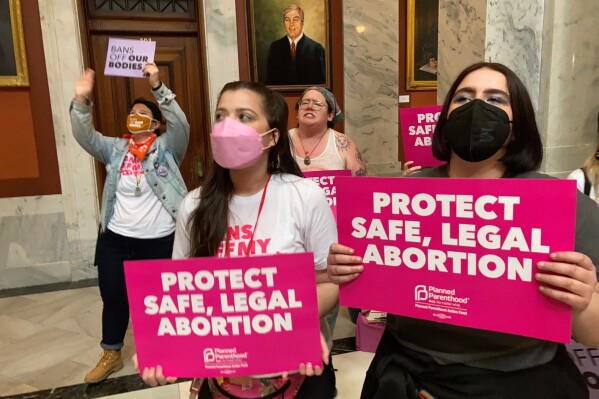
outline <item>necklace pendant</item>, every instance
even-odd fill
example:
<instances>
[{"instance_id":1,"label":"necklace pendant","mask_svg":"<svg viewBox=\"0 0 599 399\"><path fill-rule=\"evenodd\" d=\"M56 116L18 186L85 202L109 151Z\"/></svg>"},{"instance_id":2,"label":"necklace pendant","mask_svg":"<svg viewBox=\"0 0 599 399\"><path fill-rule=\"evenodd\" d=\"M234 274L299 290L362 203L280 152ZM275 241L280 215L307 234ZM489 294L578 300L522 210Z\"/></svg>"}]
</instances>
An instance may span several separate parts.
<instances>
[{"instance_id":1,"label":"necklace pendant","mask_svg":"<svg viewBox=\"0 0 599 399\"><path fill-rule=\"evenodd\" d=\"M141 195L141 190L139 186L137 188L136 186L135 193L134 195L137 197L140 197Z\"/></svg>"},{"instance_id":2,"label":"necklace pendant","mask_svg":"<svg viewBox=\"0 0 599 399\"><path fill-rule=\"evenodd\" d=\"M304 159L303 163L307 166L311 164L311 161L309 156L306 156Z\"/></svg>"}]
</instances>

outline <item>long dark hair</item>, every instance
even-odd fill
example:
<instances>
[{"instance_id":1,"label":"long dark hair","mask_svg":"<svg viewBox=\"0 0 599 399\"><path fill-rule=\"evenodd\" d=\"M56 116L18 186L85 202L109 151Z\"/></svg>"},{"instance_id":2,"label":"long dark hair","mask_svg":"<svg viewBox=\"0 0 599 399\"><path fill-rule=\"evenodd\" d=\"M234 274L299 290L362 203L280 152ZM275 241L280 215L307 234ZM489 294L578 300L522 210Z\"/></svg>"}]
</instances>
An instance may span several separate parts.
<instances>
[{"instance_id":1,"label":"long dark hair","mask_svg":"<svg viewBox=\"0 0 599 399\"><path fill-rule=\"evenodd\" d=\"M443 132L448 116L448 111L457 88L468 74L479 69L486 68L499 72L506 77L513 117L512 130L513 140L507 145L505 155L499 160L505 167L505 177L512 177L518 174L535 170L540 167L543 156L543 148L541 138L536 121L533 105L525 85L512 70L502 64L489 62L479 62L468 67L461 72L450 88L445 99L433 136L432 145L433 156L442 161L449 161L451 156L451 148L443 136Z\"/></svg>"},{"instance_id":2,"label":"long dark hair","mask_svg":"<svg viewBox=\"0 0 599 399\"><path fill-rule=\"evenodd\" d=\"M203 257L216 255L220 244L227 233L229 206L233 191L232 181L228 170L213 162L207 180L201 187L200 202L198 206L192 213L187 226L190 231L191 247L189 257ZM288 114L288 106L282 95L269 89L260 83L243 81L237 81L226 84L219 95L219 102L222 94L228 91L235 91L243 89L251 91L261 97L261 107L268 120L269 128L276 128L279 133L279 138L275 145L269 149L267 171L272 174L284 173L303 176L301 170L292 156L287 128Z\"/></svg>"}]
</instances>

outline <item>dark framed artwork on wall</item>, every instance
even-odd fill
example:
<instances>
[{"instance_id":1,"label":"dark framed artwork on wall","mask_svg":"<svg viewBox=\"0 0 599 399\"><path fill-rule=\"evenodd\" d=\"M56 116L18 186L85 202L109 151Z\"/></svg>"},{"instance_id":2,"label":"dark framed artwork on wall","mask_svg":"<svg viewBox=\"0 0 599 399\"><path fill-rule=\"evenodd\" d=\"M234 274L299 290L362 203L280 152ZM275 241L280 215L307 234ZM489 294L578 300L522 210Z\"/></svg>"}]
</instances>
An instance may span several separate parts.
<instances>
[{"instance_id":1,"label":"dark framed artwork on wall","mask_svg":"<svg viewBox=\"0 0 599 399\"><path fill-rule=\"evenodd\" d=\"M286 91L300 91L315 85L331 88L331 65L330 0L246 0L249 49L250 73L251 79L268 85L275 90Z\"/></svg>"},{"instance_id":2,"label":"dark framed artwork on wall","mask_svg":"<svg viewBox=\"0 0 599 399\"><path fill-rule=\"evenodd\" d=\"M407 73L406 84L406 90L435 90L437 86L438 42L438 26L439 0L408 0L407 5L407 40L406 69Z\"/></svg>"},{"instance_id":3,"label":"dark framed artwork on wall","mask_svg":"<svg viewBox=\"0 0 599 399\"><path fill-rule=\"evenodd\" d=\"M22 19L20 0L0 0L0 86L29 86Z\"/></svg>"}]
</instances>

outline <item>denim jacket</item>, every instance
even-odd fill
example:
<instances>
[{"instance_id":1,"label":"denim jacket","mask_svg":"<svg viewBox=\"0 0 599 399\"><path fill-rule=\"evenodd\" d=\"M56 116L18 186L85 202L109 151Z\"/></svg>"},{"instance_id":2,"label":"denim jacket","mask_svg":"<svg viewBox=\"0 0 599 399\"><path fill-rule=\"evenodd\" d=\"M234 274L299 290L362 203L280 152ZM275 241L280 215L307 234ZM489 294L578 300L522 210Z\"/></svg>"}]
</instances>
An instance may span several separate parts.
<instances>
[{"instance_id":1,"label":"denim jacket","mask_svg":"<svg viewBox=\"0 0 599 399\"><path fill-rule=\"evenodd\" d=\"M152 91L166 120L167 126L167 131L156 138L142 163L147 182L164 207L175 220L181 202L187 193L187 190L179 169L188 145L190 128L185 115L175 100L175 96L173 92L162 84L159 88ZM121 175L120 170L124 159L129 149L129 140L124 138L108 137L95 130L92 124L92 102L82 105L73 100L71 103L70 112L73 135L82 148L96 159L105 164L107 175L104 186L101 211L101 230L105 230L113 214L116 200L116 192Z\"/></svg>"}]
</instances>

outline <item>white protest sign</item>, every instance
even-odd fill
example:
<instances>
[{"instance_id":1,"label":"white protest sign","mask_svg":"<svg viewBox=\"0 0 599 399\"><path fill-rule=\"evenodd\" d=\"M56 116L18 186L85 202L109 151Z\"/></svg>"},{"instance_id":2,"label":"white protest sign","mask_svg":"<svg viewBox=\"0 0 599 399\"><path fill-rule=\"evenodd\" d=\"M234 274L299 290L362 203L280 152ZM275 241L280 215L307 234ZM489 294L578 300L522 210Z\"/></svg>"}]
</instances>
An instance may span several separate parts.
<instances>
[{"instance_id":1,"label":"white protest sign","mask_svg":"<svg viewBox=\"0 0 599 399\"><path fill-rule=\"evenodd\" d=\"M156 47L156 41L151 41L133 40L127 39L109 38L104 74L107 76L119 76L140 78L144 77L142 70L146 63L153 61Z\"/></svg>"}]
</instances>

